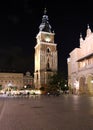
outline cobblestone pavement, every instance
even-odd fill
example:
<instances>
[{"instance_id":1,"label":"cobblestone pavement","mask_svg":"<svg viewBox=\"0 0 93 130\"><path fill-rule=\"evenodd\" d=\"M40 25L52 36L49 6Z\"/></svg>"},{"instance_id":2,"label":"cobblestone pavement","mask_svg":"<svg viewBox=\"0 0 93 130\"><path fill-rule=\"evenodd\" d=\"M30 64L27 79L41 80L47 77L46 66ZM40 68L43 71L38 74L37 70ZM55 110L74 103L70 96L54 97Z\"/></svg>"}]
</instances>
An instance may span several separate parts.
<instances>
[{"instance_id":1,"label":"cobblestone pavement","mask_svg":"<svg viewBox=\"0 0 93 130\"><path fill-rule=\"evenodd\" d=\"M85 95L80 96L76 95L62 95L57 97L55 96L41 96L21 97L0 97L0 130L93 130L93 97L83 96Z\"/></svg>"}]
</instances>

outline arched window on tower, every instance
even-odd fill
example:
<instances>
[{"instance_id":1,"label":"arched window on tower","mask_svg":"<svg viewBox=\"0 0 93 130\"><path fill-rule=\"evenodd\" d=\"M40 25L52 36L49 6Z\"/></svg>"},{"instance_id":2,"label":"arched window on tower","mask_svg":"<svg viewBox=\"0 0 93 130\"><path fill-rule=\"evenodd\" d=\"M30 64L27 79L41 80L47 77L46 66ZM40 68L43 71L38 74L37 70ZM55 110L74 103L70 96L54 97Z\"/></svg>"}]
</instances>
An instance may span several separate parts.
<instances>
[{"instance_id":1,"label":"arched window on tower","mask_svg":"<svg viewBox=\"0 0 93 130\"><path fill-rule=\"evenodd\" d=\"M48 58L46 66L46 70L49 71L51 71L49 60L49 58Z\"/></svg>"},{"instance_id":2,"label":"arched window on tower","mask_svg":"<svg viewBox=\"0 0 93 130\"><path fill-rule=\"evenodd\" d=\"M50 53L50 48L47 48L46 52L47 50L47 53Z\"/></svg>"},{"instance_id":3,"label":"arched window on tower","mask_svg":"<svg viewBox=\"0 0 93 130\"><path fill-rule=\"evenodd\" d=\"M49 59L48 57L47 66L48 70L50 68Z\"/></svg>"},{"instance_id":4,"label":"arched window on tower","mask_svg":"<svg viewBox=\"0 0 93 130\"><path fill-rule=\"evenodd\" d=\"M51 59L50 54L51 56L51 51L49 47L46 49L47 62L46 63L46 69L47 71L51 71L50 61Z\"/></svg>"},{"instance_id":5,"label":"arched window on tower","mask_svg":"<svg viewBox=\"0 0 93 130\"><path fill-rule=\"evenodd\" d=\"M46 49L46 54L48 57L51 53L51 51L49 47Z\"/></svg>"}]
</instances>

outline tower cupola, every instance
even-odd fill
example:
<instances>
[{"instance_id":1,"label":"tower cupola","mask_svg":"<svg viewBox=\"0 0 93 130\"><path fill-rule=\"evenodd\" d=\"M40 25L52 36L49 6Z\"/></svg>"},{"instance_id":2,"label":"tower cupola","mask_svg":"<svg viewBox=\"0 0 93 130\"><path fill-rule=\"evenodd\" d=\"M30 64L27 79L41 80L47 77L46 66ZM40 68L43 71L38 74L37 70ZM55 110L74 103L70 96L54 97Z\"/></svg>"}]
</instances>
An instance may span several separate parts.
<instances>
[{"instance_id":1,"label":"tower cupola","mask_svg":"<svg viewBox=\"0 0 93 130\"><path fill-rule=\"evenodd\" d=\"M51 32L51 25L50 25L48 20L49 20L47 15L46 14L47 11L45 7L43 18L42 16L42 22L39 27L39 30L42 31L47 32Z\"/></svg>"}]
</instances>

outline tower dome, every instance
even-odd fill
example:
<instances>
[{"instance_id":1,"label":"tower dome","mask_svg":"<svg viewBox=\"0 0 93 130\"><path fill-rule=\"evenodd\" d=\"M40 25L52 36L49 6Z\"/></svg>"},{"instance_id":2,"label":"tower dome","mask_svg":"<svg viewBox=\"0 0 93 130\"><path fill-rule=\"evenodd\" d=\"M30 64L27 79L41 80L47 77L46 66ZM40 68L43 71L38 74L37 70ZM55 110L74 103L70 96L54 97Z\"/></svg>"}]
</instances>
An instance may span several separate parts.
<instances>
[{"instance_id":1,"label":"tower dome","mask_svg":"<svg viewBox=\"0 0 93 130\"><path fill-rule=\"evenodd\" d=\"M42 22L39 27L39 29L40 31L51 32L51 25L50 25L48 20L49 20L47 15L46 14L47 10L46 12L46 8L45 8L43 17L42 18Z\"/></svg>"},{"instance_id":2,"label":"tower dome","mask_svg":"<svg viewBox=\"0 0 93 130\"><path fill-rule=\"evenodd\" d=\"M30 72L28 70L26 73L26 76L30 76Z\"/></svg>"}]
</instances>

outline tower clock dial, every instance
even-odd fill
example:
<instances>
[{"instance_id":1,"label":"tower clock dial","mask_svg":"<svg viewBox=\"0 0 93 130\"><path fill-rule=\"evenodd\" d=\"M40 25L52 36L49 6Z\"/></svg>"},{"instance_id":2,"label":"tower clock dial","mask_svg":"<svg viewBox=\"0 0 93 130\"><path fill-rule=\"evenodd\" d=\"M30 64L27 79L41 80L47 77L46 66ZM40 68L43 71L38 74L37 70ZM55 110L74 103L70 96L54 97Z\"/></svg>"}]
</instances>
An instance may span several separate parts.
<instances>
[{"instance_id":1,"label":"tower clock dial","mask_svg":"<svg viewBox=\"0 0 93 130\"><path fill-rule=\"evenodd\" d=\"M51 40L51 38L49 34L46 34L45 36L45 40L46 42L50 42Z\"/></svg>"}]
</instances>

